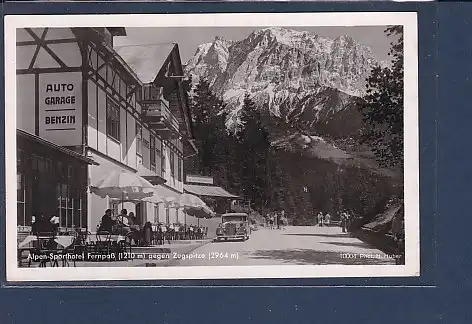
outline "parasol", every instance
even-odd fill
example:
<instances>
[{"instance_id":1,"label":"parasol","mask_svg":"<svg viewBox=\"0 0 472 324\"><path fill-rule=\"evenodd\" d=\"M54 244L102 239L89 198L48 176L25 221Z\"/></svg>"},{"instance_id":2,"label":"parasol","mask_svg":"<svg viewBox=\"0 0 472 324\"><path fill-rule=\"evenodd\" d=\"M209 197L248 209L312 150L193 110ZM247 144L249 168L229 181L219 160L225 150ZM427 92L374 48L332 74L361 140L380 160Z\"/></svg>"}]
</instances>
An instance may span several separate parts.
<instances>
[{"instance_id":1,"label":"parasol","mask_svg":"<svg viewBox=\"0 0 472 324\"><path fill-rule=\"evenodd\" d=\"M107 197L114 199L121 199L122 203L126 200L141 200L145 198L151 198L155 191L154 186L148 181L136 174L122 171L113 171L103 176L94 184L90 186L91 192L103 198Z\"/></svg>"}]
</instances>

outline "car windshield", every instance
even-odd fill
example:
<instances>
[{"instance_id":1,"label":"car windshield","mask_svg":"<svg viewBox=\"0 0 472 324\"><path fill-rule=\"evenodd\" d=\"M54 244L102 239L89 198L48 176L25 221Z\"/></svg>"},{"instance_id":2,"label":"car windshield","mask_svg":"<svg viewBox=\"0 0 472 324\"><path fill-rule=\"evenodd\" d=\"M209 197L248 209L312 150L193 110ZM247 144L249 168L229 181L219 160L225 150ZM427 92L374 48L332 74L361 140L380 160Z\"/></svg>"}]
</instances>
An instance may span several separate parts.
<instances>
[{"instance_id":1,"label":"car windshield","mask_svg":"<svg viewBox=\"0 0 472 324\"><path fill-rule=\"evenodd\" d=\"M248 216L234 215L230 215L226 216L222 216L222 222L234 222L238 221L241 222L246 221L246 217Z\"/></svg>"}]
</instances>

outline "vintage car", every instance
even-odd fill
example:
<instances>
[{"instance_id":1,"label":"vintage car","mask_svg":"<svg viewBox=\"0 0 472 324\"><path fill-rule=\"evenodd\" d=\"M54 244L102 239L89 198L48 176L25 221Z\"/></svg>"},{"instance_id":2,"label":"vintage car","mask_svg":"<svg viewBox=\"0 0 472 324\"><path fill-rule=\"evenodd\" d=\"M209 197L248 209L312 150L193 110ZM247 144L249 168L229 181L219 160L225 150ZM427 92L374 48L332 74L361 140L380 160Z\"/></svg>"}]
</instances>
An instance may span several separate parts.
<instances>
[{"instance_id":1,"label":"vintage car","mask_svg":"<svg viewBox=\"0 0 472 324\"><path fill-rule=\"evenodd\" d=\"M218 226L216 232L216 236L215 240L217 241L233 239L248 240L251 232L248 220L248 214L244 213L226 213L221 216L221 222Z\"/></svg>"}]
</instances>

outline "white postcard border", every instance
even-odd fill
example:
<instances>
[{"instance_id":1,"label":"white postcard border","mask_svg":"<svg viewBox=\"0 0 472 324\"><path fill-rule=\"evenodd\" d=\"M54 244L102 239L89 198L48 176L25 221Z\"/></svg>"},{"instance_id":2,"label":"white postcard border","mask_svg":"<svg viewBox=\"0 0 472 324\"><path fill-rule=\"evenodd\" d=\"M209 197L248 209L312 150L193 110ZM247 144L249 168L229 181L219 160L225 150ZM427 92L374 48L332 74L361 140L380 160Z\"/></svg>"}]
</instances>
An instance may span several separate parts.
<instances>
[{"instance_id":1,"label":"white postcard border","mask_svg":"<svg viewBox=\"0 0 472 324\"><path fill-rule=\"evenodd\" d=\"M420 276L419 195L419 140L418 101L418 47L417 14L413 12L346 12L342 13L251 13L225 14L178 14L106 15L10 15L5 17L5 114L6 216L6 259L7 281L69 281L92 280L153 280L176 279L232 279L255 278L317 278L340 277L383 277ZM405 265L298 265L276 266L214 266L133 268L127 267L51 268L47 270L31 268L17 268L17 238L16 209L16 136L16 88L16 29L27 27L83 27L122 26L129 27L242 27L255 26L259 27L332 26L351 26L404 25L404 47L405 67L404 86L405 90L404 123L404 174L405 228L406 246Z\"/></svg>"}]
</instances>

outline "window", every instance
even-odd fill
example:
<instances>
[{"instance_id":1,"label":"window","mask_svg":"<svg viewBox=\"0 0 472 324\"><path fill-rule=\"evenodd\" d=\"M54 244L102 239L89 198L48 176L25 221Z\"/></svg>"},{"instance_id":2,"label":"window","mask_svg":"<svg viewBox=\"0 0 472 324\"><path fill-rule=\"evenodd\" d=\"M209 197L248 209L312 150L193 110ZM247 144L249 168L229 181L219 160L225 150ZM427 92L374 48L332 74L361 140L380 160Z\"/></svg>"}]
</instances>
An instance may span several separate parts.
<instances>
[{"instance_id":1,"label":"window","mask_svg":"<svg viewBox=\"0 0 472 324\"><path fill-rule=\"evenodd\" d=\"M68 179L70 179L74 178L74 170L72 166L70 165L69 164L67 171L67 175Z\"/></svg>"},{"instance_id":2,"label":"window","mask_svg":"<svg viewBox=\"0 0 472 324\"><path fill-rule=\"evenodd\" d=\"M182 172L183 174L182 166L181 164L183 160L179 159L181 158L179 156L177 160L178 162L178 181L182 182L182 175L183 177Z\"/></svg>"},{"instance_id":3,"label":"window","mask_svg":"<svg viewBox=\"0 0 472 324\"><path fill-rule=\"evenodd\" d=\"M133 90L133 96L135 96L136 100L140 103L142 100L143 95L142 97L142 95L144 90L142 88L138 88L135 90ZM131 92L131 88L132 90L131 86L129 92Z\"/></svg>"},{"instance_id":4,"label":"window","mask_svg":"<svg viewBox=\"0 0 472 324\"><path fill-rule=\"evenodd\" d=\"M17 168L18 170L22 170L25 166L25 152L22 150L17 149Z\"/></svg>"},{"instance_id":5,"label":"window","mask_svg":"<svg viewBox=\"0 0 472 324\"><path fill-rule=\"evenodd\" d=\"M39 171L39 165L38 160L41 158L34 154L31 154L31 167L33 171Z\"/></svg>"},{"instance_id":6,"label":"window","mask_svg":"<svg viewBox=\"0 0 472 324\"><path fill-rule=\"evenodd\" d=\"M120 140L120 108L117 103L108 97L107 98L107 110L106 108L107 116L106 124L107 130L107 135L118 141Z\"/></svg>"},{"instance_id":7,"label":"window","mask_svg":"<svg viewBox=\"0 0 472 324\"><path fill-rule=\"evenodd\" d=\"M175 157L174 152L171 151L170 154L170 164L171 176L174 177L175 177Z\"/></svg>"},{"instance_id":8,"label":"window","mask_svg":"<svg viewBox=\"0 0 472 324\"><path fill-rule=\"evenodd\" d=\"M47 173L55 173L55 171L53 167L53 163L51 159L44 158L45 162L45 168Z\"/></svg>"},{"instance_id":9,"label":"window","mask_svg":"<svg viewBox=\"0 0 472 324\"><path fill-rule=\"evenodd\" d=\"M156 140L154 136L152 135L151 134L150 141L150 162L152 168L153 166L155 170L156 162Z\"/></svg>"},{"instance_id":10,"label":"window","mask_svg":"<svg viewBox=\"0 0 472 324\"><path fill-rule=\"evenodd\" d=\"M69 192L70 186L66 184L64 184L58 183L56 189L56 194L58 201L58 215L60 222L59 226L64 227L66 227L68 219L72 217L68 215L69 209L71 206L69 208Z\"/></svg>"},{"instance_id":11,"label":"window","mask_svg":"<svg viewBox=\"0 0 472 324\"><path fill-rule=\"evenodd\" d=\"M57 164L57 172L60 179L65 179L66 177L66 166L62 164L64 163L58 161Z\"/></svg>"},{"instance_id":12,"label":"window","mask_svg":"<svg viewBox=\"0 0 472 324\"><path fill-rule=\"evenodd\" d=\"M25 178L23 174L19 173L17 173L17 225L20 226L29 226L32 224L26 224L25 213Z\"/></svg>"},{"instance_id":13,"label":"window","mask_svg":"<svg viewBox=\"0 0 472 324\"><path fill-rule=\"evenodd\" d=\"M170 223L170 208L166 208L166 224L169 225Z\"/></svg>"},{"instance_id":14,"label":"window","mask_svg":"<svg viewBox=\"0 0 472 324\"><path fill-rule=\"evenodd\" d=\"M162 164L162 159L160 146L159 144L159 149L157 146L156 149L156 173L160 173L162 169L161 162Z\"/></svg>"},{"instance_id":15,"label":"window","mask_svg":"<svg viewBox=\"0 0 472 324\"><path fill-rule=\"evenodd\" d=\"M86 221L84 221L82 211L82 199L78 198L73 198L72 200L73 208L73 217L72 222L74 226L82 228L86 228Z\"/></svg>"},{"instance_id":16,"label":"window","mask_svg":"<svg viewBox=\"0 0 472 324\"><path fill-rule=\"evenodd\" d=\"M72 228L73 227L83 227L87 224L83 224L82 209L82 200L78 191L79 190L74 190L72 186L67 184L58 183L56 187L56 195L58 202L57 216L59 217L59 226Z\"/></svg>"},{"instance_id":17,"label":"window","mask_svg":"<svg viewBox=\"0 0 472 324\"><path fill-rule=\"evenodd\" d=\"M142 143L143 145L142 138L142 127L140 124L136 123L136 151L138 155L142 155Z\"/></svg>"},{"instance_id":18,"label":"window","mask_svg":"<svg viewBox=\"0 0 472 324\"><path fill-rule=\"evenodd\" d=\"M166 154L164 145L162 143L161 150L161 163L162 177L165 178L166 174Z\"/></svg>"},{"instance_id":19,"label":"window","mask_svg":"<svg viewBox=\"0 0 472 324\"><path fill-rule=\"evenodd\" d=\"M34 154L31 154L31 166L32 170L42 173L55 173L56 171L57 170L53 170L53 163L51 159L45 158L42 157ZM24 156L19 159L17 156L17 166L22 167L24 167Z\"/></svg>"}]
</instances>

